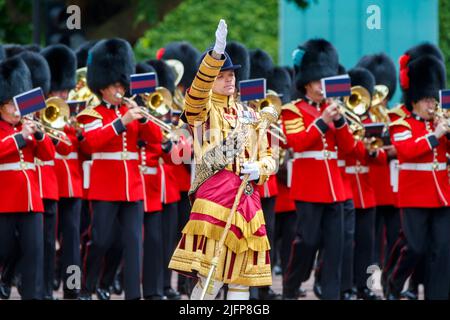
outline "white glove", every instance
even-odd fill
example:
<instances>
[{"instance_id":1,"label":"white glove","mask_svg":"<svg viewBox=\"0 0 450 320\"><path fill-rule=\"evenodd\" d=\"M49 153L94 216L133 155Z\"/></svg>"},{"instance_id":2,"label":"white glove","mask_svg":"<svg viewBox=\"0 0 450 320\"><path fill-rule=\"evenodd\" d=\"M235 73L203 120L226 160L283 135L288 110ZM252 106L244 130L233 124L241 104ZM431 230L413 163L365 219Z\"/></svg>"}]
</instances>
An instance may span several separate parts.
<instances>
[{"instance_id":1,"label":"white glove","mask_svg":"<svg viewBox=\"0 0 450 320\"><path fill-rule=\"evenodd\" d=\"M248 180L250 181L254 180L258 180L260 176L260 172L259 165L255 162L245 162L242 166L241 174L249 174L249 176ZM242 179L245 177L243 176L239 177Z\"/></svg>"},{"instance_id":2,"label":"white glove","mask_svg":"<svg viewBox=\"0 0 450 320\"><path fill-rule=\"evenodd\" d=\"M226 45L227 30L227 26L225 20L221 19L217 28L215 35L216 35L216 39L215 44L213 49L216 53L220 54L224 54Z\"/></svg>"}]
</instances>

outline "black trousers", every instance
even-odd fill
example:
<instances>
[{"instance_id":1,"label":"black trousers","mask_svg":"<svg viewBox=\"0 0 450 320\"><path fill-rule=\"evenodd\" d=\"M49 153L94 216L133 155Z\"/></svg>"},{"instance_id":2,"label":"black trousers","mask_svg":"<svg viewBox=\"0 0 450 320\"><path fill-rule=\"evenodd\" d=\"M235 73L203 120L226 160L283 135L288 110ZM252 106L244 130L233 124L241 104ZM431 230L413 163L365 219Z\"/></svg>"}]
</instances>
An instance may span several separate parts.
<instances>
[{"instance_id":1,"label":"black trousers","mask_svg":"<svg viewBox=\"0 0 450 320\"><path fill-rule=\"evenodd\" d=\"M172 273L168 266L172 255L176 247L176 243L178 223L178 205L175 201L175 203L163 204L162 221L163 243L163 263L164 267L163 282L164 289L171 288L171 277Z\"/></svg>"},{"instance_id":2,"label":"black trousers","mask_svg":"<svg viewBox=\"0 0 450 320\"><path fill-rule=\"evenodd\" d=\"M369 208L365 209L355 209L355 231L354 264L354 281L356 288L363 289L367 287L367 280L371 275L367 272L368 268L373 262L375 231L375 208Z\"/></svg>"},{"instance_id":3,"label":"black trousers","mask_svg":"<svg viewBox=\"0 0 450 320\"><path fill-rule=\"evenodd\" d=\"M355 210L353 200L348 200L344 202L344 235L343 256L342 265L341 288L341 293L352 289L353 285L353 276L354 254L355 225Z\"/></svg>"},{"instance_id":4,"label":"black trousers","mask_svg":"<svg viewBox=\"0 0 450 320\"><path fill-rule=\"evenodd\" d=\"M102 272L100 276L100 288L107 290L114 284L115 277L120 273L121 269L123 254L122 231L120 223L117 218L114 224L114 231L110 239L107 252L106 252L103 264Z\"/></svg>"},{"instance_id":5,"label":"black trousers","mask_svg":"<svg viewBox=\"0 0 450 320\"><path fill-rule=\"evenodd\" d=\"M394 293L398 294L402 289L406 280L415 269L421 258L425 257L425 298L433 300L436 299L448 299L449 288L450 284L450 265L449 261L450 247L450 208L445 207L441 208L402 208L402 229L405 236L406 244L401 251L392 273L389 278L389 282Z\"/></svg>"},{"instance_id":6,"label":"black trousers","mask_svg":"<svg viewBox=\"0 0 450 320\"><path fill-rule=\"evenodd\" d=\"M375 246L374 253L374 262L383 268L386 264L393 247L399 236L400 230L400 216L399 209L392 206L377 206L376 209Z\"/></svg>"},{"instance_id":7,"label":"black trousers","mask_svg":"<svg viewBox=\"0 0 450 320\"><path fill-rule=\"evenodd\" d=\"M96 281L99 277L99 273L102 265L102 261L109 247L110 241L115 224L114 223L117 217L122 231L121 238L124 250L123 254L124 258L124 283L125 299L138 299L141 297L140 290L140 285L142 246L143 201L131 202L122 202L92 201L92 207L93 211L91 229L91 241L88 246L84 264L83 292L93 293L97 285Z\"/></svg>"},{"instance_id":8,"label":"black trousers","mask_svg":"<svg viewBox=\"0 0 450 320\"><path fill-rule=\"evenodd\" d=\"M310 271L318 250L321 246L323 251L323 262L321 280L323 299L340 299L340 293L341 271L342 264L343 244L343 203L321 204L323 203L311 203L296 201L296 205L299 218L298 230L296 238L293 243L293 248L288 267L288 271L283 279L283 290L285 294L289 296L294 295L302 282Z\"/></svg>"},{"instance_id":9,"label":"black trousers","mask_svg":"<svg viewBox=\"0 0 450 320\"><path fill-rule=\"evenodd\" d=\"M189 219L191 209L190 200L189 202L188 192L180 192L181 199L178 203L178 228L176 237L175 242L177 239L181 239L181 232L187 223ZM194 279L189 277L182 276L178 273L178 280L177 287L178 291L190 295L191 291L194 286Z\"/></svg>"},{"instance_id":10,"label":"black trousers","mask_svg":"<svg viewBox=\"0 0 450 320\"><path fill-rule=\"evenodd\" d=\"M17 240L19 244L21 254L19 261L19 266L22 282L21 291L20 291L22 299L42 299L43 285L43 265L44 261L43 242L43 218L42 213L13 213L9 214L3 213L0 217L0 261L4 261L11 254Z\"/></svg>"},{"instance_id":11,"label":"black trousers","mask_svg":"<svg viewBox=\"0 0 450 320\"><path fill-rule=\"evenodd\" d=\"M261 198L262 208L266 225L266 229L267 235L271 248L272 248L270 252L271 266L272 267L275 260L275 205L276 197L272 197L268 198Z\"/></svg>"},{"instance_id":12,"label":"black trousers","mask_svg":"<svg viewBox=\"0 0 450 320\"><path fill-rule=\"evenodd\" d=\"M280 240L280 266L282 270L283 276L286 272L292 247L292 242L294 241L296 233L298 221L298 216L296 211L290 211L276 214L276 223L275 221L277 238L281 239Z\"/></svg>"},{"instance_id":13,"label":"black trousers","mask_svg":"<svg viewBox=\"0 0 450 320\"><path fill-rule=\"evenodd\" d=\"M344 202L344 230L343 253L342 265L341 278L341 293L351 290L353 288L354 270L354 252L355 230L355 210L353 200L349 199ZM322 251L320 251L318 257L318 261L315 273L315 281L320 284L321 280L323 262L322 255Z\"/></svg>"},{"instance_id":14,"label":"black trousers","mask_svg":"<svg viewBox=\"0 0 450 320\"><path fill-rule=\"evenodd\" d=\"M44 199L43 202L45 211L43 217L44 233L43 237L44 245L44 255L43 284L44 296L53 296L53 282L55 274L55 262L56 250L55 246L56 242L57 222L57 210L58 202L54 200Z\"/></svg>"},{"instance_id":15,"label":"black trousers","mask_svg":"<svg viewBox=\"0 0 450 320\"><path fill-rule=\"evenodd\" d=\"M61 274L63 282L63 287L64 291L70 290L67 287L67 278L73 273L68 273L68 266L74 266L81 267L80 246L80 226L81 204L81 199L77 198L60 198L58 205L58 211L60 235L61 257L60 256L61 270Z\"/></svg>"},{"instance_id":16,"label":"black trousers","mask_svg":"<svg viewBox=\"0 0 450 320\"><path fill-rule=\"evenodd\" d=\"M164 289L163 280L164 270L168 268L163 262L163 248L162 219L162 213L160 212L144 213L144 256L143 279L143 297L158 296L164 296Z\"/></svg>"}]
</instances>

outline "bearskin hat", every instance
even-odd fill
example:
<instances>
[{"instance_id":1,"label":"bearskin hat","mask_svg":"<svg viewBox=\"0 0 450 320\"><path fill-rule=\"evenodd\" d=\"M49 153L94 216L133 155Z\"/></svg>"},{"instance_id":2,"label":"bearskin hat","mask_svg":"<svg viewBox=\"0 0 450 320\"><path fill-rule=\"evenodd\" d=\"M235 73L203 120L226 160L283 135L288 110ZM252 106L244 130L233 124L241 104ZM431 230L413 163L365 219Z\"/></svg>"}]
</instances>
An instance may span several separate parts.
<instances>
[{"instance_id":1,"label":"bearskin hat","mask_svg":"<svg viewBox=\"0 0 450 320\"><path fill-rule=\"evenodd\" d=\"M135 61L133 52L130 44L125 40L118 38L114 38L112 39L105 39L100 41L89 50L87 61L87 83L92 92L93 92L100 96L100 90L118 82L128 89L130 81L130 75L134 73L135 69Z\"/></svg>"},{"instance_id":2,"label":"bearskin hat","mask_svg":"<svg viewBox=\"0 0 450 320\"><path fill-rule=\"evenodd\" d=\"M23 60L17 57L14 57L3 60L0 64L0 103L2 104L9 101L15 96L22 93L32 89L32 85L30 72L27 66Z\"/></svg>"},{"instance_id":3,"label":"bearskin hat","mask_svg":"<svg viewBox=\"0 0 450 320\"><path fill-rule=\"evenodd\" d=\"M50 92L55 91L68 90L73 89L76 85L76 65L77 67L76 57L74 53L70 48L65 45L59 44L54 44L56 45L51 45L42 50L41 55L46 59L48 64L50 68L51 75L51 79Z\"/></svg>"},{"instance_id":4,"label":"bearskin hat","mask_svg":"<svg viewBox=\"0 0 450 320\"><path fill-rule=\"evenodd\" d=\"M395 92L397 83L396 72L395 65L391 58L384 53L380 53L378 54L366 55L359 60L357 67L365 68L370 71L375 78L376 85L384 85L388 87L389 91L388 98L387 96L388 101L392 98Z\"/></svg>"},{"instance_id":5,"label":"bearskin hat","mask_svg":"<svg viewBox=\"0 0 450 320\"><path fill-rule=\"evenodd\" d=\"M175 84L176 76L172 68L163 60L160 60L152 59L147 61L148 64L153 67L156 72L158 80L158 86L160 86L164 87L169 90L172 94L174 94L175 88Z\"/></svg>"},{"instance_id":6,"label":"bearskin hat","mask_svg":"<svg viewBox=\"0 0 450 320\"><path fill-rule=\"evenodd\" d=\"M51 75L49 66L45 58L41 54L34 52L29 51L25 51L17 56L22 59L26 64L29 70L30 70L32 83L33 88L41 87L45 95L49 94L50 89Z\"/></svg>"},{"instance_id":7,"label":"bearskin hat","mask_svg":"<svg viewBox=\"0 0 450 320\"><path fill-rule=\"evenodd\" d=\"M263 78L268 78L270 73L274 67L273 61L270 55L265 51L261 49L255 49L250 51L250 79Z\"/></svg>"},{"instance_id":8,"label":"bearskin hat","mask_svg":"<svg viewBox=\"0 0 450 320\"><path fill-rule=\"evenodd\" d=\"M81 68L86 67L87 58L88 56L88 52L97 42L98 41L92 40L84 43L77 48L75 52L77 59L77 69Z\"/></svg>"},{"instance_id":9,"label":"bearskin hat","mask_svg":"<svg viewBox=\"0 0 450 320\"><path fill-rule=\"evenodd\" d=\"M194 79L197 72L197 64L201 54L193 45L186 41L182 41L180 42L172 42L167 45L159 51L161 54L157 56L157 59L165 59L163 60L175 59L179 61L183 64L184 68L184 72L182 77L180 83L184 88L188 88L192 83Z\"/></svg>"},{"instance_id":10,"label":"bearskin hat","mask_svg":"<svg viewBox=\"0 0 450 320\"><path fill-rule=\"evenodd\" d=\"M348 73L350 77L351 82L351 86L359 86L364 87L372 96L374 89L375 84L375 79L371 72L367 69L359 67L355 67L348 71Z\"/></svg>"},{"instance_id":11,"label":"bearskin hat","mask_svg":"<svg viewBox=\"0 0 450 320\"><path fill-rule=\"evenodd\" d=\"M305 94L305 85L310 82L319 80L325 77L335 76L338 74L339 62L338 53L332 44L326 40L322 39L311 39L300 45L298 47L293 53L295 76L295 87L303 94Z\"/></svg>"},{"instance_id":12,"label":"bearskin hat","mask_svg":"<svg viewBox=\"0 0 450 320\"><path fill-rule=\"evenodd\" d=\"M291 93L292 81L288 71L282 67L277 66L272 69L272 71L267 79L267 89L273 90L279 94L283 104L288 103L291 99Z\"/></svg>"}]
</instances>

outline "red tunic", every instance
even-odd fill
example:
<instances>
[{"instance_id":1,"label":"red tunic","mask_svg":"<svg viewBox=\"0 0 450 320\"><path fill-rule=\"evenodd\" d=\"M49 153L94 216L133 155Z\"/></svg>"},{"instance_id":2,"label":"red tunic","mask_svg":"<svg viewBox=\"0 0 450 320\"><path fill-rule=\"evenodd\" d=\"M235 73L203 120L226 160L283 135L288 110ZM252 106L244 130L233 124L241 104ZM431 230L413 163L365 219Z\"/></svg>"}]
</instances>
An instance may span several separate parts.
<instances>
[{"instance_id":1,"label":"red tunic","mask_svg":"<svg viewBox=\"0 0 450 320\"><path fill-rule=\"evenodd\" d=\"M433 121L426 121L413 114L409 114L404 120L399 120L391 124L390 129L390 133L393 143L397 150L397 154L400 168L398 186L398 205L400 208L407 207L439 207L448 206L450 202L450 187L447 172L447 160L446 153L448 149L448 140L446 136L437 139L432 133L434 129Z\"/></svg>"},{"instance_id":2,"label":"red tunic","mask_svg":"<svg viewBox=\"0 0 450 320\"><path fill-rule=\"evenodd\" d=\"M13 212L43 212L44 210L42 199L39 190L38 176L35 169L35 156L45 161L53 159L54 153L54 148L51 140L45 135L42 141L37 141L33 136L31 140L24 140L20 133L21 129L21 124L15 127L4 121L0 120L0 180L3 187L0 196L0 212L4 213ZM21 143L27 144L20 150Z\"/></svg>"},{"instance_id":3,"label":"red tunic","mask_svg":"<svg viewBox=\"0 0 450 320\"><path fill-rule=\"evenodd\" d=\"M346 200L345 191L340 171L337 164L337 149L344 155L353 149L355 142L346 122L342 117L337 129L333 124L327 126L320 117L321 113L329 105L323 104L317 108L300 99L295 105L291 104L284 107L282 112L283 124L283 129L286 135L288 146L293 148L294 154L293 176L291 190L291 197L295 200L320 203L330 203Z\"/></svg>"},{"instance_id":4,"label":"red tunic","mask_svg":"<svg viewBox=\"0 0 450 320\"><path fill-rule=\"evenodd\" d=\"M84 138L81 143L85 145L83 148L84 151L92 154L93 161L90 174L90 184L88 194L88 200L115 201L135 201L144 200L143 185L139 169L139 161L137 141L139 139L150 142L154 139L149 122L145 123L134 121L127 125L124 132L120 118L129 110L125 104L118 107L111 106L107 106L103 103L93 109L101 116L101 119L91 116L85 115L80 119L85 125L84 129L85 131Z\"/></svg>"},{"instance_id":5,"label":"red tunic","mask_svg":"<svg viewBox=\"0 0 450 320\"><path fill-rule=\"evenodd\" d=\"M69 126L65 126L64 131L72 143L70 146L62 142L58 143L55 158L55 166L58 184L59 193L59 197L64 198L82 198L83 194L82 183L82 167L79 158L79 142L74 128ZM64 148L59 148L59 144L68 146Z\"/></svg>"}]
</instances>

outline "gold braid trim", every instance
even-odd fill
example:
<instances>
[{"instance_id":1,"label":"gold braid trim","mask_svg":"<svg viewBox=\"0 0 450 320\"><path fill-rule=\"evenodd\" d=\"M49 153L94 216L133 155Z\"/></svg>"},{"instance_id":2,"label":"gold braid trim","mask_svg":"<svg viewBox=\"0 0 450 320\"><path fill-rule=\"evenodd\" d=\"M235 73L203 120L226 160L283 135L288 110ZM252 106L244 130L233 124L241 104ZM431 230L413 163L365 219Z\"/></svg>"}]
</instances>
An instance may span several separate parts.
<instances>
[{"instance_id":1,"label":"gold braid trim","mask_svg":"<svg viewBox=\"0 0 450 320\"><path fill-rule=\"evenodd\" d=\"M192 212L197 213L208 215L217 219L221 221L226 222L230 213L231 209L225 207L221 205L205 199L198 198L195 201L191 210ZM232 220L232 224L241 230L245 238L249 238L254 237L254 233L263 225L265 225L264 215L262 210L258 210L253 218L248 223L239 211L236 212Z\"/></svg>"}]
</instances>

